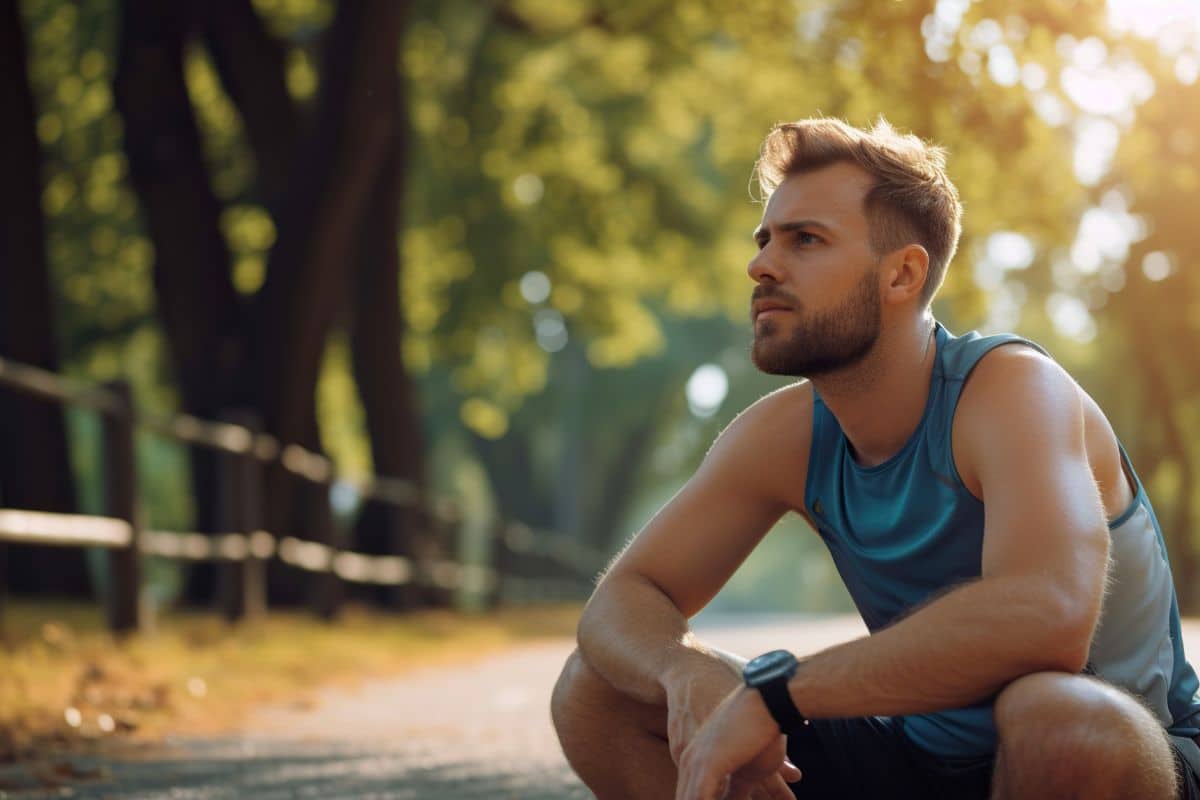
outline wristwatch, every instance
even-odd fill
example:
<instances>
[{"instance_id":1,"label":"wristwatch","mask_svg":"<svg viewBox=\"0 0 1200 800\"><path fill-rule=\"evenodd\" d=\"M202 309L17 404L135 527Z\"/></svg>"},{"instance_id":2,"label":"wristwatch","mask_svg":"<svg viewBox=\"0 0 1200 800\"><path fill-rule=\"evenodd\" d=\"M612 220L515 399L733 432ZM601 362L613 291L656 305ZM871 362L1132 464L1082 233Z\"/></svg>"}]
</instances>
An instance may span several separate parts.
<instances>
[{"instance_id":1,"label":"wristwatch","mask_svg":"<svg viewBox=\"0 0 1200 800\"><path fill-rule=\"evenodd\" d=\"M788 690L788 681L796 672L800 662L787 650L774 650L751 659L743 669L743 679L747 687L757 689L761 695L768 710L784 734L810 724L808 719L797 709Z\"/></svg>"}]
</instances>

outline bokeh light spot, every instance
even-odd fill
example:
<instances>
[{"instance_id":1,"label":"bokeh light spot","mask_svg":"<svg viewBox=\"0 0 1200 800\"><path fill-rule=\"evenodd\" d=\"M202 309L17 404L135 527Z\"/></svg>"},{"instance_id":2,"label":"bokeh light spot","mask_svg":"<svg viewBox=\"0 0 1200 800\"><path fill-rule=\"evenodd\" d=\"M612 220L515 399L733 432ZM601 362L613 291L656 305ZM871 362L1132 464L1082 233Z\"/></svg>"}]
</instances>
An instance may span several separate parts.
<instances>
[{"instance_id":1,"label":"bokeh light spot","mask_svg":"<svg viewBox=\"0 0 1200 800\"><path fill-rule=\"evenodd\" d=\"M1143 272L1148 279L1155 282L1164 280L1173 272L1171 261L1167 254L1161 251L1154 251L1149 253L1143 258L1142 265Z\"/></svg>"},{"instance_id":2,"label":"bokeh light spot","mask_svg":"<svg viewBox=\"0 0 1200 800\"><path fill-rule=\"evenodd\" d=\"M542 181L537 175L526 173L517 177L513 183L513 194L522 205L532 205L540 201L544 193L544 185Z\"/></svg>"},{"instance_id":3,"label":"bokeh light spot","mask_svg":"<svg viewBox=\"0 0 1200 800\"><path fill-rule=\"evenodd\" d=\"M549 278L543 272L535 270L526 273L520 280L520 291L522 296L528 303L536 305L545 302L550 295L552 287Z\"/></svg>"},{"instance_id":4,"label":"bokeh light spot","mask_svg":"<svg viewBox=\"0 0 1200 800\"><path fill-rule=\"evenodd\" d=\"M728 379L726 373L720 366L711 363L702 365L694 371L687 382L685 390L691 414L701 418L710 417L718 410L728 394Z\"/></svg>"}]
</instances>

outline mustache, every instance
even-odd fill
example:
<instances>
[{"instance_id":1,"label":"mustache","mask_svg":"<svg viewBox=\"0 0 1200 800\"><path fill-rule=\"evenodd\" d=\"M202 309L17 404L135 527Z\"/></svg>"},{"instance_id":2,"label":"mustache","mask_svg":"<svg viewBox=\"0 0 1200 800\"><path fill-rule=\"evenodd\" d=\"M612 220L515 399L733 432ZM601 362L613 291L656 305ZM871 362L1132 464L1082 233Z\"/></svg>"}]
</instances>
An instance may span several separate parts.
<instances>
[{"instance_id":1,"label":"mustache","mask_svg":"<svg viewBox=\"0 0 1200 800\"><path fill-rule=\"evenodd\" d=\"M775 300L786 304L794 308L798 308L800 304L798 298L790 294L775 286L767 284L760 284L753 289L751 301L752 304L761 300Z\"/></svg>"}]
</instances>

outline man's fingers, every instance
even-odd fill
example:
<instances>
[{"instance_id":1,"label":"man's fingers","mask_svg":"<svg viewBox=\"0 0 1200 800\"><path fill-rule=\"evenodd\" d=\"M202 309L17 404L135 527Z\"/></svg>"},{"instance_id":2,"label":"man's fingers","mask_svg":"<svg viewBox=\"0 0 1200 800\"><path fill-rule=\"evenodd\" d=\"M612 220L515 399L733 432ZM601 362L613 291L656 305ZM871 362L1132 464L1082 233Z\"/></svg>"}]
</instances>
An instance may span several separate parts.
<instances>
[{"instance_id":1,"label":"man's fingers","mask_svg":"<svg viewBox=\"0 0 1200 800\"><path fill-rule=\"evenodd\" d=\"M802 773L800 769L790 761L785 760L778 773L786 783L793 783L801 779Z\"/></svg>"},{"instance_id":2,"label":"man's fingers","mask_svg":"<svg viewBox=\"0 0 1200 800\"><path fill-rule=\"evenodd\" d=\"M700 774L681 775L676 797L721 800L795 800L795 796L781 775L776 774L764 780L751 782L728 775L718 778L714 775L706 775L702 770Z\"/></svg>"},{"instance_id":3,"label":"man's fingers","mask_svg":"<svg viewBox=\"0 0 1200 800\"><path fill-rule=\"evenodd\" d=\"M784 779L781 776L777 775L768 780L767 784L770 800L795 800L795 796Z\"/></svg>"}]
</instances>

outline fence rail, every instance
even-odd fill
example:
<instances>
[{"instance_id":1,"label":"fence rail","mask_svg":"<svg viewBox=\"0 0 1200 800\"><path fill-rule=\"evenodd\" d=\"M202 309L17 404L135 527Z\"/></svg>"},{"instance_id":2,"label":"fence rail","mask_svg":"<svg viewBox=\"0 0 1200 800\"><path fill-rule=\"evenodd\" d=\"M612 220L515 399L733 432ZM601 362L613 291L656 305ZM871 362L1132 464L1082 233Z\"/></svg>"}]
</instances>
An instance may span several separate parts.
<instances>
[{"instance_id":1,"label":"fence rail","mask_svg":"<svg viewBox=\"0 0 1200 800\"><path fill-rule=\"evenodd\" d=\"M183 414L156 417L135 409L128 384L91 385L0 357L0 385L65 405L86 408L102 414L106 516L0 508L0 543L106 548L109 555L108 615L110 627L119 631L140 627L140 556L147 555L187 562L212 561L225 567L219 604L231 620L262 613L266 607L265 564L273 559L328 580L368 585L466 591L488 596L492 601L578 598L589 589L592 577L605 561L602 554L567 538L540 533L519 522L499 521L489 526L493 564L467 564L444 558L419 559L403 554L373 555L262 530L261 469L275 463L295 477L315 486L345 485L360 498L419 513L433 525L456 526L463 524L463 511L452 498L427 496L411 481L385 477L356 480L337 475L327 457L255 430L254 419L245 413L231 415L231 420L215 422ZM188 445L210 448L228 456L222 462L225 532L207 533L141 529L138 523L133 437L137 427ZM542 575L523 575L523 565L542 563ZM323 614L335 612L325 583Z\"/></svg>"}]
</instances>

